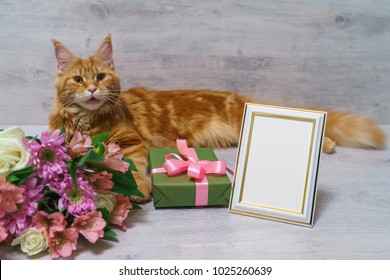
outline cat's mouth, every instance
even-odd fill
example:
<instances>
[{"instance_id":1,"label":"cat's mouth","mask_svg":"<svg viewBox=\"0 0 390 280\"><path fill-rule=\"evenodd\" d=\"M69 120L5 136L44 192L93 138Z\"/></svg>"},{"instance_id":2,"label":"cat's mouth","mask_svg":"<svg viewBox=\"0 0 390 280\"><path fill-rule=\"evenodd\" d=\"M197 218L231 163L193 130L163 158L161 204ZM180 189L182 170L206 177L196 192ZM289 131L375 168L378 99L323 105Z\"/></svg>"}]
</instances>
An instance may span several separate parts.
<instances>
[{"instance_id":1,"label":"cat's mouth","mask_svg":"<svg viewBox=\"0 0 390 280\"><path fill-rule=\"evenodd\" d=\"M104 103L104 99L93 96L90 96L90 97L81 101L81 99L79 105L80 105L85 108L89 110L95 110L102 106Z\"/></svg>"},{"instance_id":2,"label":"cat's mouth","mask_svg":"<svg viewBox=\"0 0 390 280\"><path fill-rule=\"evenodd\" d=\"M85 102L88 104L97 104L103 101L101 100L100 100L94 97L92 97Z\"/></svg>"}]
</instances>

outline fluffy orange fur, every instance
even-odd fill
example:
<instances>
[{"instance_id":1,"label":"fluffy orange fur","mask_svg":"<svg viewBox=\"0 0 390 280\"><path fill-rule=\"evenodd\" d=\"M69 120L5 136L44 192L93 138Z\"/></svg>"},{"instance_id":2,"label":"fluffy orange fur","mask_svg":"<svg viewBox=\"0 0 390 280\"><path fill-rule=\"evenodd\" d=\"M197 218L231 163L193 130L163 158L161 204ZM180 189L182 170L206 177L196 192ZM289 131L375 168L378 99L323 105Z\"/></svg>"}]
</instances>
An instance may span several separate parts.
<instances>
[{"instance_id":1,"label":"fluffy orange fur","mask_svg":"<svg viewBox=\"0 0 390 280\"><path fill-rule=\"evenodd\" d=\"M137 88L121 91L119 78L114 67L110 34L104 40L94 55L85 60L76 57L60 42L53 40L58 67L56 83L57 93L54 99L49 119L50 130L58 129L64 124L68 138L77 130L89 135L93 135L109 131L112 133L109 141L120 145L126 156L133 159L139 171L134 173L140 191L144 194L144 198L137 197L132 198L140 202L150 199L150 183L147 177L147 148L152 147L173 147L177 138L186 139L191 146L226 147L237 144L238 140L244 106L245 102L255 102L252 98L247 97L231 92L222 92L206 90L186 90L156 91L143 88ZM324 145L324 152L333 154L336 145L377 149L385 147L385 136L374 120L349 113L335 113L329 112Z\"/></svg>"}]
</instances>

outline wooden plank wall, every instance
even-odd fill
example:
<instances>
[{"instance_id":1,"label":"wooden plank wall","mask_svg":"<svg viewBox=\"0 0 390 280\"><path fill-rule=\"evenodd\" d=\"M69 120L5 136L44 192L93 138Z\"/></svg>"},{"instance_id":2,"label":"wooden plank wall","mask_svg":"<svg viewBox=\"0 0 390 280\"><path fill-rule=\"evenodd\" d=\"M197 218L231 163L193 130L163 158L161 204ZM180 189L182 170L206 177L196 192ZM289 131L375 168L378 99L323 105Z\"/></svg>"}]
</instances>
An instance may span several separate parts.
<instances>
[{"instance_id":1,"label":"wooden plank wall","mask_svg":"<svg viewBox=\"0 0 390 280\"><path fill-rule=\"evenodd\" d=\"M252 95L270 102L279 102L289 105L308 105L328 107L338 110L348 110L375 117L382 125L390 123L390 25L390 1L350 0L271 0L183 1L179 0L151 1L136 0L64 1L24 1L0 0L0 124L46 124L52 98L54 93L55 63L50 38L55 38L67 45L75 54L85 57L93 53L104 37L111 31L113 39L116 65L122 79L122 88L141 86L159 89L182 88L207 88L219 90L232 90Z\"/></svg>"}]
</instances>

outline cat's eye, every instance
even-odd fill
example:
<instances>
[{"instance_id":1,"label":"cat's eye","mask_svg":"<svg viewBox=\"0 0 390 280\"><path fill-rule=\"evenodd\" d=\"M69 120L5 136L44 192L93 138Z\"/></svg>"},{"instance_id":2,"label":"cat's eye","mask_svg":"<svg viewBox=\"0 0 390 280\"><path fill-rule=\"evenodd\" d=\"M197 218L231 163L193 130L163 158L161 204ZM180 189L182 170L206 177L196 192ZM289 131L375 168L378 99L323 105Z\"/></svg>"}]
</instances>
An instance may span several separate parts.
<instances>
[{"instance_id":1,"label":"cat's eye","mask_svg":"<svg viewBox=\"0 0 390 280\"><path fill-rule=\"evenodd\" d=\"M75 76L74 78L74 82L79 83L77 84L82 84L83 82L83 78L79 76Z\"/></svg>"},{"instance_id":2,"label":"cat's eye","mask_svg":"<svg viewBox=\"0 0 390 280\"><path fill-rule=\"evenodd\" d=\"M101 73L100 73L96 76L96 80L99 82L104 80L105 76L105 74Z\"/></svg>"}]
</instances>

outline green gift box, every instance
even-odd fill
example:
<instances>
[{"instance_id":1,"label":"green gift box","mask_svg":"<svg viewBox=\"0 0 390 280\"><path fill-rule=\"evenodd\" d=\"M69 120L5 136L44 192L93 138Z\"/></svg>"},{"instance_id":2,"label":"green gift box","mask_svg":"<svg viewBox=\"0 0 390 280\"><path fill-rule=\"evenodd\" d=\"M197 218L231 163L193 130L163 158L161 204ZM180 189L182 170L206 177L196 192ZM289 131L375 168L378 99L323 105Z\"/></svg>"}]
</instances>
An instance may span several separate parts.
<instances>
[{"instance_id":1,"label":"green gift box","mask_svg":"<svg viewBox=\"0 0 390 280\"><path fill-rule=\"evenodd\" d=\"M182 207L195 206L196 194L196 185L195 180L188 177L186 171L170 177L167 173L159 173L151 174L153 200L155 208L174 207ZM208 174L206 177L208 181L208 206L224 206L229 204L231 189L231 183L227 175L220 175ZM170 153L180 154L176 148L169 149L161 148L149 148L149 169L151 173L153 169L162 167L165 160L165 156ZM218 160L215 154L211 148L194 148L199 159L200 160L218 161Z\"/></svg>"}]
</instances>

